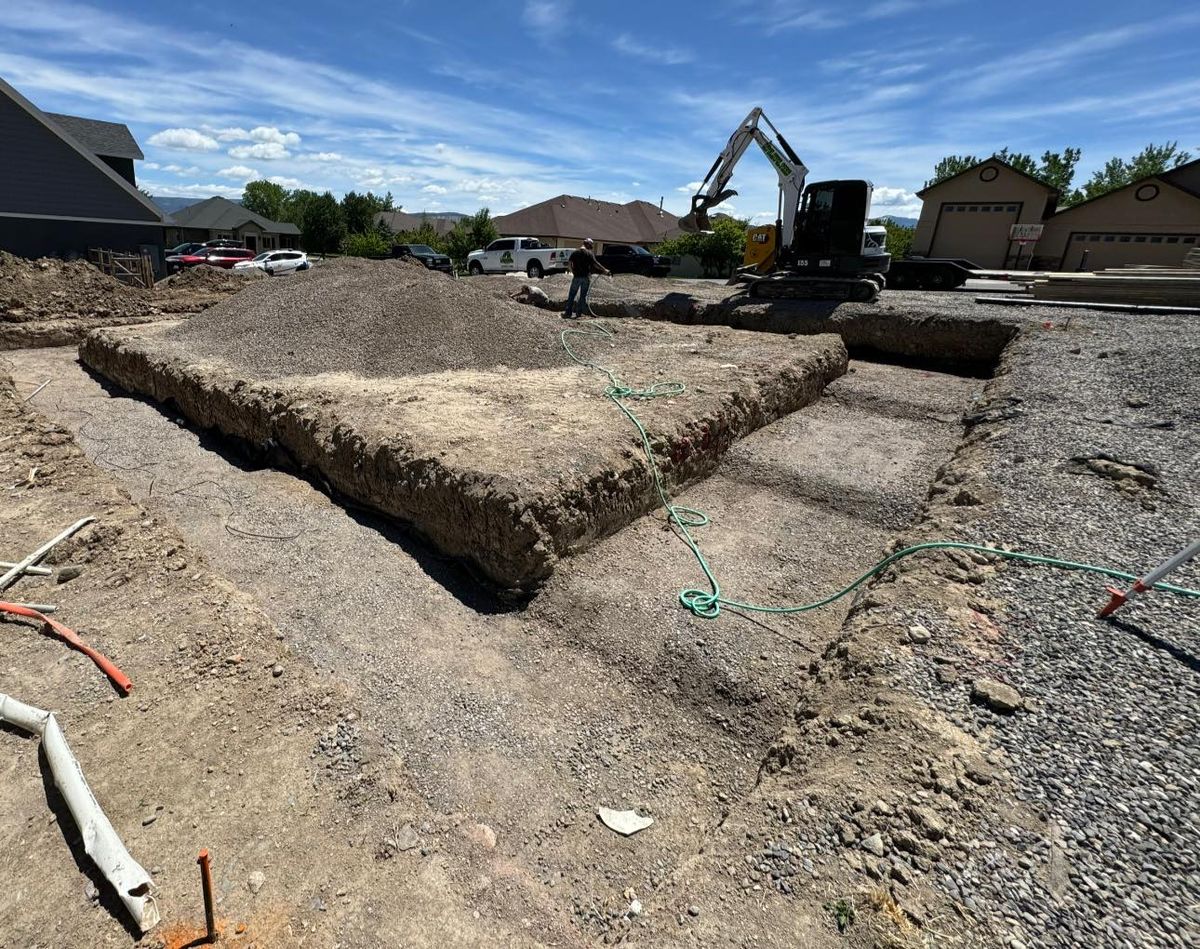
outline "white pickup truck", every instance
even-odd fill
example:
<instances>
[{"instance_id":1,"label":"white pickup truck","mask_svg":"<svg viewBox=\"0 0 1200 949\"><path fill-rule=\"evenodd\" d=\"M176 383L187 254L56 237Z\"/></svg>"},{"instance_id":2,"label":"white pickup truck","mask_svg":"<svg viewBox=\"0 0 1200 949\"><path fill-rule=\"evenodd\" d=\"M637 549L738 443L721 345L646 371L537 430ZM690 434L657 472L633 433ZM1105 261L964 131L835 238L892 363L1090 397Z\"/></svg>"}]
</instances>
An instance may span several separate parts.
<instances>
[{"instance_id":1,"label":"white pickup truck","mask_svg":"<svg viewBox=\"0 0 1200 949\"><path fill-rule=\"evenodd\" d=\"M567 270L567 261L574 248L552 248L544 246L537 238L518 237L498 239L490 243L486 249L471 251L468 257L468 274L524 272L532 279L537 279L546 274Z\"/></svg>"}]
</instances>

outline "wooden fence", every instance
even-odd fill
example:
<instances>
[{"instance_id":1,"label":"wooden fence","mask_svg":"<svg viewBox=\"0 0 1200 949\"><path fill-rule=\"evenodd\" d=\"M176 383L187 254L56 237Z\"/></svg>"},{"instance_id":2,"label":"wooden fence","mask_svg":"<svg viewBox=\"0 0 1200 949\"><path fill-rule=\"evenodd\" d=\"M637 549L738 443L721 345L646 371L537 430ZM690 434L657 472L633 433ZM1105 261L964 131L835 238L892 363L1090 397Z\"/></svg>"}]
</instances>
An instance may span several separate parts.
<instances>
[{"instance_id":1,"label":"wooden fence","mask_svg":"<svg viewBox=\"0 0 1200 949\"><path fill-rule=\"evenodd\" d=\"M124 253L98 248L90 248L88 252L89 261L101 270L124 283L148 289L153 287L155 279L153 262L149 255Z\"/></svg>"}]
</instances>

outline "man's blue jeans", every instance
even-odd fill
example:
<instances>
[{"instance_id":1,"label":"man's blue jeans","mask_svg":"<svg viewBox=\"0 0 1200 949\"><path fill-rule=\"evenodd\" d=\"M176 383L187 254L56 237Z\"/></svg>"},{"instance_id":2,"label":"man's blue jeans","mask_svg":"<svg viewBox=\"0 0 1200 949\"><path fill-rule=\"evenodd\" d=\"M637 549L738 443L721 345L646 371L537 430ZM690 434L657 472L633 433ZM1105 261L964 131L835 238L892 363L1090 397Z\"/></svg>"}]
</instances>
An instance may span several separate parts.
<instances>
[{"instance_id":1,"label":"man's blue jeans","mask_svg":"<svg viewBox=\"0 0 1200 949\"><path fill-rule=\"evenodd\" d=\"M590 310L587 303L587 296L590 286L590 277L586 276L582 277L576 276L572 280L566 305L564 316L570 316L573 311L578 315L590 315ZM574 306L577 292L579 296L578 307Z\"/></svg>"}]
</instances>

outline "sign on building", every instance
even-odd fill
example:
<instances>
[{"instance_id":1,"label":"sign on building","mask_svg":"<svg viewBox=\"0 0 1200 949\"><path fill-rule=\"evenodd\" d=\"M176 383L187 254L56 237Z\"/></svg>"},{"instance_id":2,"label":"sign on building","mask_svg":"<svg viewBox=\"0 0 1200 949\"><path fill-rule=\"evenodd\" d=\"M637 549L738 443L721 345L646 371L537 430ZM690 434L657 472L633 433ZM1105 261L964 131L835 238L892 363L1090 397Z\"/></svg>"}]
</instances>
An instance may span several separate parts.
<instances>
[{"instance_id":1,"label":"sign on building","mask_svg":"<svg viewBox=\"0 0 1200 949\"><path fill-rule=\"evenodd\" d=\"M1044 224L1014 224L1010 226L1010 241L1023 244L1028 243L1036 243L1041 236L1044 228Z\"/></svg>"}]
</instances>

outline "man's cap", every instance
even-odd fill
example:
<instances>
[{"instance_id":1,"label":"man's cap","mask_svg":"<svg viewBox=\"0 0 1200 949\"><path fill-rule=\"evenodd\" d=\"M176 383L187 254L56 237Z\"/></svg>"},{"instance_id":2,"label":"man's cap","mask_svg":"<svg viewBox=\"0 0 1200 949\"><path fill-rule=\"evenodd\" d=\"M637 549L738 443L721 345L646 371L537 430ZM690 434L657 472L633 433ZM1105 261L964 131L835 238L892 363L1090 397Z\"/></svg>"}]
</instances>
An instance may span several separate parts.
<instances>
[{"instance_id":1,"label":"man's cap","mask_svg":"<svg viewBox=\"0 0 1200 949\"><path fill-rule=\"evenodd\" d=\"M583 243L586 245L590 246L594 243L593 239L589 237L589 238L584 239Z\"/></svg>"}]
</instances>

